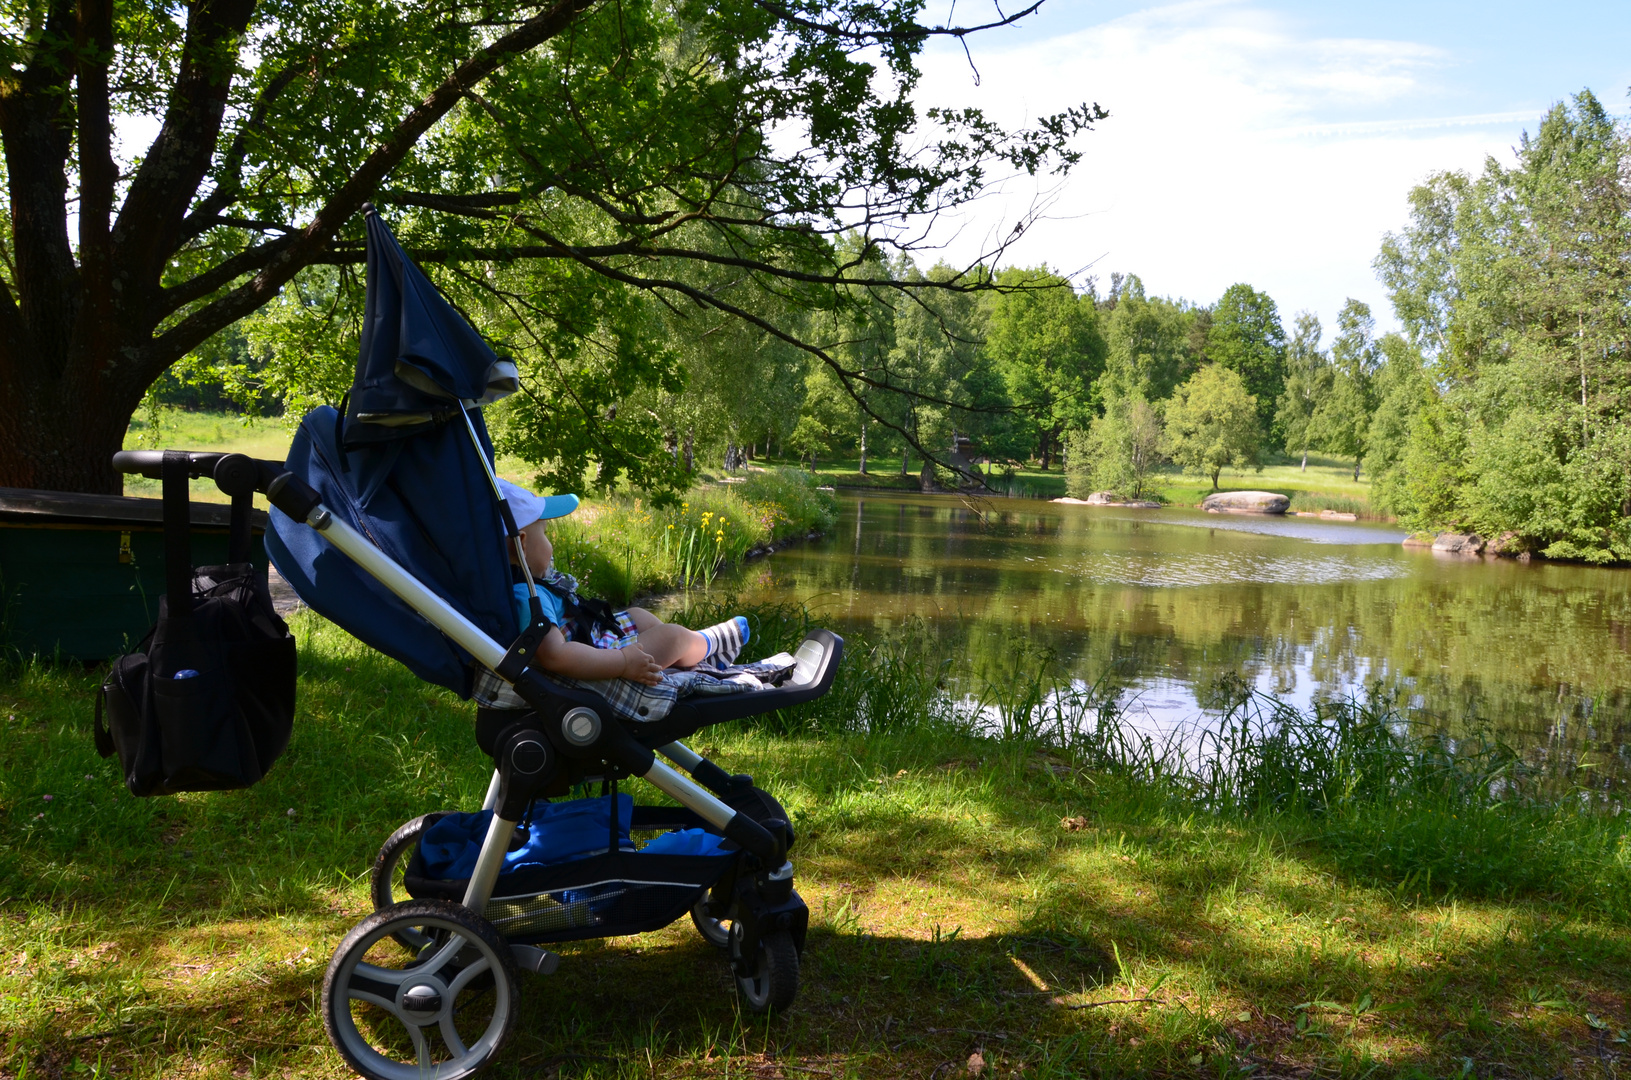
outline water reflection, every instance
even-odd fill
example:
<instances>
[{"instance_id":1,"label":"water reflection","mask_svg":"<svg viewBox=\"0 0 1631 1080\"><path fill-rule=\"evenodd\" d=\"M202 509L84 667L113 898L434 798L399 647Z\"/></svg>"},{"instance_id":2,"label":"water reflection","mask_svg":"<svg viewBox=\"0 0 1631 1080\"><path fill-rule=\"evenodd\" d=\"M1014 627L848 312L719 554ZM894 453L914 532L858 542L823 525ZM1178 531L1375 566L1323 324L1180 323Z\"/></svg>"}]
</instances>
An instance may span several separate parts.
<instances>
[{"instance_id":1,"label":"water reflection","mask_svg":"<svg viewBox=\"0 0 1631 1080\"><path fill-rule=\"evenodd\" d=\"M1297 702L1355 692L1375 680L1448 727L1484 724L1531 746L1557 740L1619 756L1631 710L1625 689L1631 682L1631 573L1619 570L1446 556L1400 546L1401 532L1366 524L1211 515L1189 510L1123 511L1026 501L869 495L843 497L843 515L831 538L776 553L723 584L756 598L805 601L833 628L887 629L914 615L927 619L965 658L966 673L1000 672L1017 644L1053 650L1065 672L1090 681L1111 672L1155 723L1182 723L1196 716L1195 690L1229 671Z\"/></svg>"}]
</instances>

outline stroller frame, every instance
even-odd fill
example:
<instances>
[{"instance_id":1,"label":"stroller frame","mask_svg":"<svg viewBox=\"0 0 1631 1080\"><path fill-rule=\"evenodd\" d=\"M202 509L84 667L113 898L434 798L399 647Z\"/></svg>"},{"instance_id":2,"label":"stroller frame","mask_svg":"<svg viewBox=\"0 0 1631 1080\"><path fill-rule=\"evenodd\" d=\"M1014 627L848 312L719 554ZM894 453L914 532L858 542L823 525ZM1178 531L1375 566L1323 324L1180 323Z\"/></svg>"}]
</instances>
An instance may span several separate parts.
<instances>
[{"instance_id":1,"label":"stroller frame","mask_svg":"<svg viewBox=\"0 0 1631 1080\"><path fill-rule=\"evenodd\" d=\"M842 655L843 640L826 630L814 630L800 646L790 687L677 704L667 718L628 726L598 694L559 685L531 666L541 632L536 623L507 647L495 641L329 509L305 480L276 463L236 454L188 453L189 475L213 478L222 492L239 499L258 491L286 516L310 527L485 667L507 681L530 708L518 711L480 710L477 740L496 764L482 807L494 811L473 871L466 883L428 882L419 875L418 835L439 815L424 815L396 830L375 861L373 880L376 910L343 939L324 979L324 1016L331 1042L356 1072L380 1080L426 1077L448 1080L478 1071L501 1049L514 1024L517 970L553 973L560 958L537 945L577 938L615 936L655 929L689 912L707 941L728 951L742 1001L752 1011L776 1011L792 1004L809 913L795 889L789 851L795 837L779 804L744 775L730 775L681 741L704 726L814 700L829 689ZM558 925L505 935L487 918L512 839L532 803L587 779L600 779L612 789L623 776L645 779L681 807L638 806L633 829L700 826L736 845L728 856L647 856L657 881L603 876L642 856L617 850L616 799L607 854L549 867L497 902L523 905L608 884L668 888L667 899L632 921ZM351 1013L352 1001L369 1002L402 1023L412 1048L384 1053L359 1030ZM491 1016L475 1040L455 1024L454 1002L461 994L492 990ZM157 477L169 451L122 451L113 457L116 470ZM363 955L388 936L407 946L414 957L399 970L368 962ZM405 855L408 901L396 901L392 876ZM438 1029L449 1058L436 1062L426 1033Z\"/></svg>"}]
</instances>

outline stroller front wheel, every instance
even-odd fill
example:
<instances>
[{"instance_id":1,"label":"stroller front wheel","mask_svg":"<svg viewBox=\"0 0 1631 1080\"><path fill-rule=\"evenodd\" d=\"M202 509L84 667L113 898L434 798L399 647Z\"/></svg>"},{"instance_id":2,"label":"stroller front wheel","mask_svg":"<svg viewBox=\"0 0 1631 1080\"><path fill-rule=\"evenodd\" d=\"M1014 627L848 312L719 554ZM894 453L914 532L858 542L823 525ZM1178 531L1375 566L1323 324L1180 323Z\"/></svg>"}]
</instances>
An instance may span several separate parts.
<instances>
[{"instance_id":1,"label":"stroller front wheel","mask_svg":"<svg viewBox=\"0 0 1631 1080\"><path fill-rule=\"evenodd\" d=\"M413 900L369 915L343 939L325 974L322 999L325 1028L332 1044L352 1069L370 1080L456 1080L476 1072L501 1050L513 1028L517 1010L517 974L511 951L492 924L461 905L442 900ZM396 945L387 941L406 928L429 932L436 941L405 961Z\"/></svg>"},{"instance_id":2,"label":"stroller front wheel","mask_svg":"<svg viewBox=\"0 0 1631 1080\"><path fill-rule=\"evenodd\" d=\"M737 989L747 1009L755 1013L776 1013L789 1008L797 996L800 974L799 955L791 934L784 929L760 936L756 955L748 966L750 975L736 974ZM742 935L741 923L734 923L730 932L730 950L733 963L741 957Z\"/></svg>"},{"instance_id":3,"label":"stroller front wheel","mask_svg":"<svg viewBox=\"0 0 1631 1080\"><path fill-rule=\"evenodd\" d=\"M707 897L705 894L691 909L691 918L696 929L706 942L722 950L729 949L731 941L730 923L713 917L706 912Z\"/></svg>"}]
</instances>

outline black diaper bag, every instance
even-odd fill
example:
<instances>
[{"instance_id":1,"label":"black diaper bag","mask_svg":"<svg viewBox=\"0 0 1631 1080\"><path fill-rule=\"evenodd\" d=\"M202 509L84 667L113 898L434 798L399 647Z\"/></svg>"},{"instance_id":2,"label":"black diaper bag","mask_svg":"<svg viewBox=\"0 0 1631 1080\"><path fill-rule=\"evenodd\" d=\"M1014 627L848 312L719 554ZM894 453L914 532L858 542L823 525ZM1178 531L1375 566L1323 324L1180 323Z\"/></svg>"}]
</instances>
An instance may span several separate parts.
<instances>
[{"instance_id":1,"label":"black diaper bag","mask_svg":"<svg viewBox=\"0 0 1631 1080\"><path fill-rule=\"evenodd\" d=\"M116 660L102 685L95 722L96 747L104 758L117 753L130 793L141 796L247 787L261 780L285 749L291 733L296 691L296 642L273 607L265 579L255 571L250 558L251 494L233 495L228 564L193 568L190 551L187 454L166 452L162 474L167 593L160 600L158 620L135 651Z\"/></svg>"}]
</instances>

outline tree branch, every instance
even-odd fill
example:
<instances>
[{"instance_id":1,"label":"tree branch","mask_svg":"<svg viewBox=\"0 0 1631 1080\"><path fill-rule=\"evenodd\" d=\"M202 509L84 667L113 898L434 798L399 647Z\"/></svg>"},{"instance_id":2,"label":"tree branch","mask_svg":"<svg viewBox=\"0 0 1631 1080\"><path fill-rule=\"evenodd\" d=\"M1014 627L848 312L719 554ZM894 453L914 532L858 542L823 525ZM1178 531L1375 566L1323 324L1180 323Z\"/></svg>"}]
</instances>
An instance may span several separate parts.
<instances>
[{"instance_id":1,"label":"tree branch","mask_svg":"<svg viewBox=\"0 0 1631 1080\"><path fill-rule=\"evenodd\" d=\"M874 380L863 372L846 369L825 350L784 331L772 323L713 294L684 282L671 279L642 278L626 273L590 257L575 254L576 261L588 268L609 278L643 290L669 289L687 297L702 307L711 307L757 327L769 335L817 358L837 375L846 392L868 416L881 425L899 435L923 457L956 472L954 467L922 446L915 435L877 413L866 400L851 384L851 380L873 388L901 394L914 400L961 410L966 407L958 403Z\"/></svg>"},{"instance_id":2,"label":"tree branch","mask_svg":"<svg viewBox=\"0 0 1631 1080\"><path fill-rule=\"evenodd\" d=\"M379 184L411 151L422 135L448 112L466 92L495 72L510 57L528 51L561 32L598 0L560 0L463 62L418 106L402 119L344 184L323 205L306 228L290 235L291 242L275 253L273 259L253 279L177 323L143 350L146 367L157 372L221 329L268 302L286 282L320 255L346 220L352 217Z\"/></svg>"},{"instance_id":3,"label":"tree branch","mask_svg":"<svg viewBox=\"0 0 1631 1080\"><path fill-rule=\"evenodd\" d=\"M248 249L228 258L190 279L162 291L157 306L160 316L166 317L188 304L204 298L230 284L239 277L262 269L282 250L293 243L296 234L290 233ZM356 262L363 261L360 255Z\"/></svg>"},{"instance_id":4,"label":"tree branch","mask_svg":"<svg viewBox=\"0 0 1631 1080\"><path fill-rule=\"evenodd\" d=\"M241 176L242 166L248 150L247 135L261 125L273 102L295 81L303 69L291 66L280 71L262 89L240 127L221 163L215 188L183 219L179 232L178 242L184 243L216 224L216 217L234 201L242 189Z\"/></svg>"},{"instance_id":5,"label":"tree branch","mask_svg":"<svg viewBox=\"0 0 1631 1080\"><path fill-rule=\"evenodd\" d=\"M188 22L179 71L167 105L164 122L137 171L113 229L114 258L125 283L123 301L141 311L159 287L165 267L179 245L183 219L213 159L242 37L254 10L255 0L197 0L188 7Z\"/></svg>"},{"instance_id":6,"label":"tree branch","mask_svg":"<svg viewBox=\"0 0 1631 1080\"><path fill-rule=\"evenodd\" d=\"M6 359L9 367L47 378L59 371L66 358L64 351L77 308L79 279L67 228L67 162L71 148L70 130L62 119L69 97L77 23L74 0L53 0L42 26L33 29L26 69L0 71L0 137L4 144L13 245L17 315L24 345Z\"/></svg>"},{"instance_id":7,"label":"tree branch","mask_svg":"<svg viewBox=\"0 0 1631 1080\"><path fill-rule=\"evenodd\" d=\"M756 6L790 24L830 36L865 43L900 42L920 41L929 37L948 36L960 39L977 32L1011 25L1037 11L1042 5L1043 0L1038 0L1019 12L989 23L966 27L929 27L913 24L900 31L854 29L817 22L797 15L782 5L771 0L753 0Z\"/></svg>"}]
</instances>

